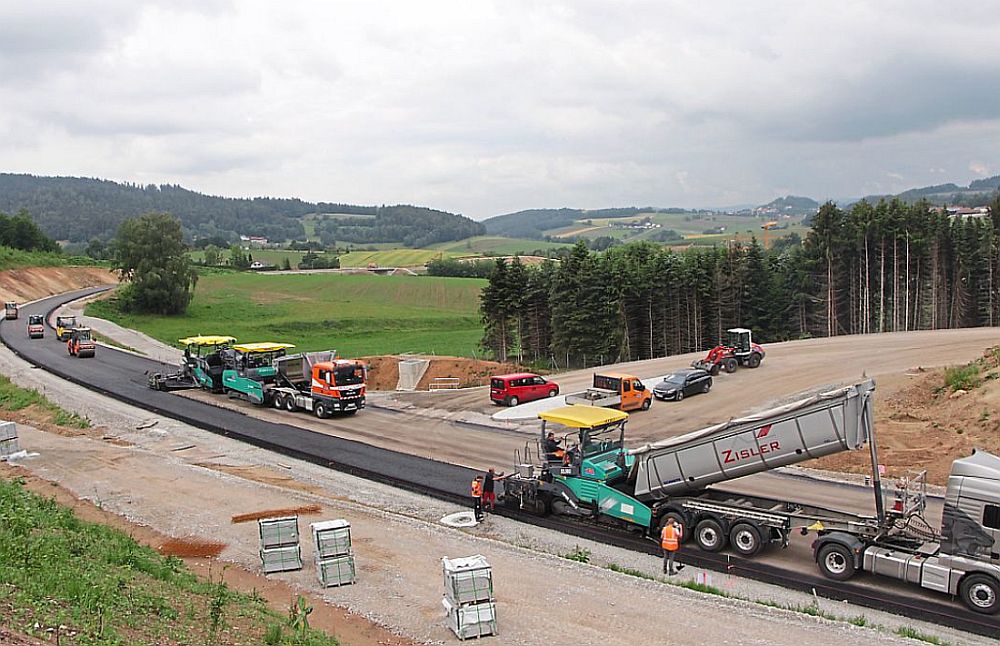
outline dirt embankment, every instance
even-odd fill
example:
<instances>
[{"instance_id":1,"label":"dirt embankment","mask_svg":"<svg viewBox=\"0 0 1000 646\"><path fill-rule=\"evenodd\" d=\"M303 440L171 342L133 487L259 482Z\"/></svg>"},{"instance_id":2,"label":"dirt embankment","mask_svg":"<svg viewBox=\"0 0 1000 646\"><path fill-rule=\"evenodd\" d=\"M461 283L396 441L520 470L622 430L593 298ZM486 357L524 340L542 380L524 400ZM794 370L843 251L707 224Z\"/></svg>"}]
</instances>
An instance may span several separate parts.
<instances>
[{"instance_id":1,"label":"dirt embankment","mask_svg":"<svg viewBox=\"0 0 1000 646\"><path fill-rule=\"evenodd\" d=\"M894 379L880 378L875 404L875 421L880 463L884 464L890 477L904 476L911 470L927 470L929 483L946 486L953 459L971 454L974 448L1000 455L1000 347L987 350L979 362L981 384L966 391L953 392L945 383L945 369L926 371L916 369ZM868 451L838 454L821 459L817 464L818 468L867 474L870 470Z\"/></svg>"},{"instance_id":2,"label":"dirt embankment","mask_svg":"<svg viewBox=\"0 0 1000 646\"><path fill-rule=\"evenodd\" d=\"M118 283L117 275L105 268L95 267L41 267L0 271L0 301L26 302L69 291L95 286Z\"/></svg>"},{"instance_id":3,"label":"dirt embankment","mask_svg":"<svg viewBox=\"0 0 1000 646\"><path fill-rule=\"evenodd\" d=\"M428 359L430 363L427 370L417 385L417 390L428 390L430 385L435 379L446 378L458 378L460 387L480 386L487 384L491 375L519 372L518 368L512 364L456 357L438 356L418 356L413 358ZM402 357L395 355L360 357L368 366L368 388L372 390L395 391L399 378L399 363Z\"/></svg>"}]
</instances>

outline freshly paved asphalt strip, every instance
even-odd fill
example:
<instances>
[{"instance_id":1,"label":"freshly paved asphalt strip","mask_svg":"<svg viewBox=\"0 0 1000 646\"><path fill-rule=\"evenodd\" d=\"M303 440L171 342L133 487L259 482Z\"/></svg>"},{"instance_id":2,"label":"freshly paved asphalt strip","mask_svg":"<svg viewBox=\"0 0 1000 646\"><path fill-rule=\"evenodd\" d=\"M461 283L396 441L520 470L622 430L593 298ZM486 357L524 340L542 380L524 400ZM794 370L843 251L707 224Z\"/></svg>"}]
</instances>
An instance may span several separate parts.
<instances>
[{"instance_id":1,"label":"freshly paved asphalt strip","mask_svg":"<svg viewBox=\"0 0 1000 646\"><path fill-rule=\"evenodd\" d=\"M90 288L55 296L22 306L19 319L0 323L0 340L21 357L62 377L118 399L220 434L237 438L258 446L341 470L370 479L464 500L471 480L476 472L468 468L401 453L292 426L263 421L231 410L205 404L172 394L148 389L147 372L172 372L177 368L133 354L101 346L93 358L80 359L68 355L65 344L55 339L54 331L48 329L44 339L29 340L26 333L26 321L32 313L47 316L52 309L66 302L98 292L106 288Z\"/></svg>"}]
</instances>

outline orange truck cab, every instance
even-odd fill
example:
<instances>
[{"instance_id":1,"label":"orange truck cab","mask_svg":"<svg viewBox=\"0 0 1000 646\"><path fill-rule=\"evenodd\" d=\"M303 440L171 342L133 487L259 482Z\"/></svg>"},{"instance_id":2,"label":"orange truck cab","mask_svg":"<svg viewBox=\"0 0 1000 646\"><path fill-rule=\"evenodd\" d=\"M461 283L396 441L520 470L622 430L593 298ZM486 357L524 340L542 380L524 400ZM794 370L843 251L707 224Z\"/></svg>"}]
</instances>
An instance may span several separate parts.
<instances>
[{"instance_id":1,"label":"orange truck cab","mask_svg":"<svg viewBox=\"0 0 1000 646\"><path fill-rule=\"evenodd\" d=\"M636 410L646 410L650 407L652 399L652 391L646 387L637 376L618 373L594 374L593 387L580 393L574 393L566 396L566 404L572 404L611 407L625 411Z\"/></svg>"}]
</instances>

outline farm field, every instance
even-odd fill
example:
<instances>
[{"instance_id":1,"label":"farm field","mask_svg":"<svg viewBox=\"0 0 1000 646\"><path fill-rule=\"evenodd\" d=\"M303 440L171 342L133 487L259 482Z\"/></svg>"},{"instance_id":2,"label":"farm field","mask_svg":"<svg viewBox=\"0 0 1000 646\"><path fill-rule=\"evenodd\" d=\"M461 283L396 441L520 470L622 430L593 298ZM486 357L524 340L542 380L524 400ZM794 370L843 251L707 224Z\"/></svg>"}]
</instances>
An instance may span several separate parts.
<instances>
[{"instance_id":1,"label":"farm field","mask_svg":"<svg viewBox=\"0 0 1000 646\"><path fill-rule=\"evenodd\" d=\"M733 239L747 242L754 236L761 241L765 239L774 240L794 232L804 237L809 228L801 224L801 217L787 220L789 228L767 232L760 227L771 218L704 213L646 213L624 218L584 218L569 226L547 231L548 236L580 236L588 238L607 236L631 241L644 239L662 229L672 229L685 237L684 244L711 245ZM654 223L660 224L661 229L645 230L631 230L611 227L612 222L622 223L643 221L647 217ZM720 226L726 228L723 234L707 234L703 232Z\"/></svg>"},{"instance_id":2,"label":"farm field","mask_svg":"<svg viewBox=\"0 0 1000 646\"><path fill-rule=\"evenodd\" d=\"M381 267L407 267L422 266L432 260L440 258L458 258L476 254L426 249L397 248L388 250L370 251L353 251L340 257L341 268L360 267L367 267L371 262Z\"/></svg>"},{"instance_id":3,"label":"farm field","mask_svg":"<svg viewBox=\"0 0 1000 646\"><path fill-rule=\"evenodd\" d=\"M177 339L194 334L228 334L244 342L267 341L294 343L299 350L310 351L336 349L343 357L410 352L473 357L483 332L478 311L480 291L485 280L440 277L351 275L332 273L303 275L218 272L201 276L188 313L182 316L160 316L121 314L107 301L96 301L88 305L86 312L144 332L161 341L175 345Z\"/></svg>"},{"instance_id":4,"label":"farm field","mask_svg":"<svg viewBox=\"0 0 1000 646\"><path fill-rule=\"evenodd\" d=\"M478 236L462 240L436 244L431 247L433 249L458 253L493 255L514 255L530 253L536 250L545 249L569 248L571 245L567 243L551 242L546 241L498 236Z\"/></svg>"}]
</instances>

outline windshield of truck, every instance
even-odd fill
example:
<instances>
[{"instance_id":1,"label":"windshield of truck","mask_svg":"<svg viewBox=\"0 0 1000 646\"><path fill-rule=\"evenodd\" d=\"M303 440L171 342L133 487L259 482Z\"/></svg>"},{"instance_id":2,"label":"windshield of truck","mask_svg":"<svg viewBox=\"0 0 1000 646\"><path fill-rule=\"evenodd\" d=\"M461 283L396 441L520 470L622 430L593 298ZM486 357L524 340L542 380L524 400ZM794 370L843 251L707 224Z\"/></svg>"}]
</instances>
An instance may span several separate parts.
<instances>
[{"instance_id":1,"label":"windshield of truck","mask_svg":"<svg viewBox=\"0 0 1000 646\"><path fill-rule=\"evenodd\" d=\"M66 327L70 327L75 326L76 322L75 317L72 316L68 317L58 317L57 324Z\"/></svg>"},{"instance_id":2,"label":"windshield of truck","mask_svg":"<svg viewBox=\"0 0 1000 646\"><path fill-rule=\"evenodd\" d=\"M358 366L343 366L335 368L335 382L337 386L344 386L360 384L364 384L364 371L362 367Z\"/></svg>"},{"instance_id":3,"label":"windshield of truck","mask_svg":"<svg viewBox=\"0 0 1000 646\"><path fill-rule=\"evenodd\" d=\"M620 380L616 377L612 377L601 375L594 375L594 387L597 388L619 392Z\"/></svg>"}]
</instances>

